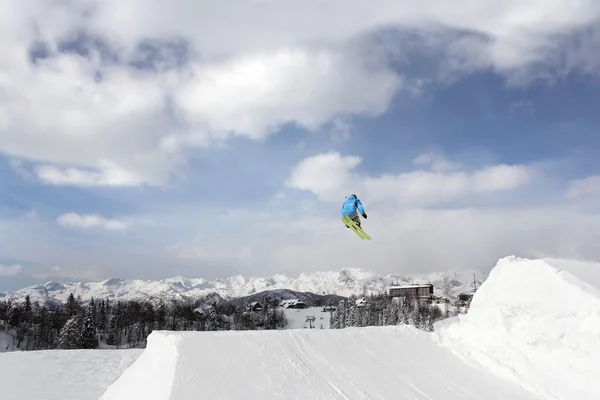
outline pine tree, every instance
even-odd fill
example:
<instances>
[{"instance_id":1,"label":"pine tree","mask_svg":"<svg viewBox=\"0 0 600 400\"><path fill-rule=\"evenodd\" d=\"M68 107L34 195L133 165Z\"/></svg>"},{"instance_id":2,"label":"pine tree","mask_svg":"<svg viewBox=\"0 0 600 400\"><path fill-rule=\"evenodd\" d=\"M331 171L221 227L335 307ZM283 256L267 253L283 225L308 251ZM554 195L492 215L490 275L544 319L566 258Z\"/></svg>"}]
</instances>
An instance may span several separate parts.
<instances>
[{"instance_id":1,"label":"pine tree","mask_svg":"<svg viewBox=\"0 0 600 400\"><path fill-rule=\"evenodd\" d=\"M348 315L348 319L346 322L346 326L361 326L360 319L359 310L358 312L358 307L354 305L352 305L350 309L350 314Z\"/></svg>"},{"instance_id":2,"label":"pine tree","mask_svg":"<svg viewBox=\"0 0 600 400\"><path fill-rule=\"evenodd\" d=\"M402 313L402 323L407 326L410 322L410 315L412 310L411 303L409 298L404 298L403 301L401 309Z\"/></svg>"},{"instance_id":3,"label":"pine tree","mask_svg":"<svg viewBox=\"0 0 600 400\"><path fill-rule=\"evenodd\" d=\"M145 326L145 328L148 334L149 334L153 331L155 327L156 315L153 304L149 302L145 302L147 303L144 303L143 312L143 322Z\"/></svg>"},{"instance_id":4,"label":"pine tree","mask_svg":"<svg viewBox=\"0 0 600 400\"><path fill-rule=\"evenodd\" d=\"M92 301L87 308L80 335L80 348L87 349L94 349L98 347L98 341L96 329L96 324L94 318L94 304L92 299Z\"/></svg>"},{"instance_id":5,"label":"pine tree","mask_svg":"<svg viewBox=\"0 0 600 400\"><path fill-rule=\"evenodd\" d=\"M338 311L332 307L329 311L329 328L332 329L338 329L340 328L339 315Z\"/></svg>"},{"instance_id":6,"label":"pine tree","mask_svg":"<svg viewBox=\"0 0 600 400\"><path fill-rule=\"evenodd\" d=\"M92 320L95 327L99 326L98 325L97 305L93 297L92 297L89 304L89 307L91 307Z\"/></svg>"},{"instance_id":7,"label":"pine tree","mask_svg":"<svg viewBox=\"0 0 600 400\"><path fill-rule=\"evenodd\" d=\"M165 329L166 321L166 311L164 302L161 300L157 309L156 314L156 328L159 330L163 330Z\"/></svg>"},{"instance_id":8,"label":"pine tree","mask_svg":"<svg viewBox=\"0 0 600 400\"><path fill-rule=\"evenodd\" d=\"M103 338L102 333L104 333L107 328L108 322L108 316L106 308L106 304L104 300L102 300L99 305L97 319L97 328Z\"/></svg>"},{"instance_id":9,"label":"pine tree","mask_svg":"<svg viewBox=\"0 0 600 400\"><path fill-rule=\"evenodd\" d=\"M52 347L52 330L51 321L48 315L46 307L41 307L39 310L38 319L38 323L35 332L35 349L47 349Z\"/></svg>"},{"instance_id":10,"label":"pine tree","mask_svg":"<svg viewBox=\"0 0 600 400\"><path fill-rule=\"evenodd\" d=\"M107 330L106 343L110 345L115 345L119 346L121 344L120 340L119 329L117 323L117 319L113 314L109 319Z\"/></svg>"},{"instance_id":11,"label":"pine tree","mask_svg":"<svg viewBox=\"0 0 600 400\"><path fill-rule=\"evenodd\" d=\"M390 314L388 321L389 325L397 325L398 323L398 317L399 309L398 305L396 301L393 301L391 307L389 314Z\"/></svg>"},{"instance_id":12,"label":"pine tree","mask_svg":"<svg viewBox=\"0 0 600 400\"><path fill-rule=\"evenodd\" d=\"M423 309L418 303L418 301L415 301L415 306L414 304L412 315L413 325L419 329L423 328L422 327L423 317L422 311Z\"/></svg>"},{"instance_id":13,"label":"pine tree","mask_svg":"<svg viewBox=\"0 0 600 400\"><path fill-rule=\"evenodd\" d=\"M59 348L64 349L75 349L79 348L79 324L76 316L72 316L72 317L68 319L63 328L61 329L58 340L58 344Z\"/></svg>"},{"instance_id":14,"label":"pine tree","mask_svg":"<svg viewBox=\"0 0 600 400\"><path fill-rule=\"evenodd\" d=\"M214 307L210 306L208 309L208 312L206 328L207 331L214 331L219 330L219 317ZM268 313L266 317L264 318L268 320Z\"/></svg>"},{"instance_id":15,"label":"pine tree","mask_svg":"<svg viewBox=\"0 0 600 400\"><path fill-rule=\"evenodd\" d=\"M78 308L78 304L73 294L74 293L70 293L67 302L67 313L69 318L70 318L77 315Z\"/></svg>"},{"instance_id":16,"label":"pine tree","mask_svg":"<svg viewBox=\"0 0 600 400\"><path fill-rule=\"evenodd\" d=\"M426 318L424 329L429 332L433 332L434 331L433 320L432 315L429 313Z\"/></svg>"},{"instance_id":17,"label":"pine tree","mask_svg":"<svg viewBox=\"0 0 600 400\"><path fill-rule=\"evenodd\" d=\"M338 303L338 307L336 311L337 319L338 329L342 329L346 327L346 303L343 299Z\"/></svg>"},{"instance_id":18,"label":"pine tree","mask_svg":"<svg viewBox=\"0 0 600 400\"><path fill-rule=\"evenodd\" d=\"M380 321L381 326L387 326L389 323L389 313L388 308L385 308L382 313L381 318L381 323Z\"/></svg>"},{"instance_id":19,"label":"pine tree","mask_svg":"<svg viewBox=\"0 0 600 400\"><path fill-rule=\"evenodd\" d=\"M31 323L33 319L32 305L29 294L27 294L25 298L24 313L24 321L27 323Z\"/></svg>"},{"instance_id":20,"label":"pine tree","mask_svg":"<svg viewBox=\"0 0 600 400\"><path fill-rule=\"evenodd\" d=\"M127 328L126 317L125 319L126 304L118 300L116 304L111 308L111 313L109 321L108 331L107 338L107 344L121 346L123 339L123 328ZM124 333L127 335L127 332Z\"/></svg>"}]
</instances>

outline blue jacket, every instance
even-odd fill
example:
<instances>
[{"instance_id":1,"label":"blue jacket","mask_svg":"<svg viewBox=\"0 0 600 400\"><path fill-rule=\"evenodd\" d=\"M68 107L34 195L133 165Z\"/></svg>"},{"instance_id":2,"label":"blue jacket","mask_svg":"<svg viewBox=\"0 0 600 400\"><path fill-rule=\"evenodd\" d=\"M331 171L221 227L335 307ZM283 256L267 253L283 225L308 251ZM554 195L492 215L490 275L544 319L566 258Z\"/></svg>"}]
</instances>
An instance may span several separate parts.
<instances>
[{"instance_id":1,"label":"blue jacket","mask_svg":"<svg viewBox=\"0 0 600 400\"><path fill-rule=\"evenodd\" d=\"M346 201L342 204L341 211L342 216L347 216L353 219L357 214L357 209L361 214L365 214L365 211L361 201L352 195L347 197Z\"/></svg>"}]
</instances>

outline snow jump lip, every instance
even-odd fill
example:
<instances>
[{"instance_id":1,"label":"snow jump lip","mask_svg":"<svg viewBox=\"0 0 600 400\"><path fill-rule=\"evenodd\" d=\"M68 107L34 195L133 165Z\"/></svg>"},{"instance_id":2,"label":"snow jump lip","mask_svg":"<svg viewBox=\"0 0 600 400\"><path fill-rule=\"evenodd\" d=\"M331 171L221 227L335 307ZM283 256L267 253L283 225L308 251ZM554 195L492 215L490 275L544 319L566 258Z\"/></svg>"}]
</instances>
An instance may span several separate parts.
<instances>
[{"instance_id":1,"label":"snow jump lip","mask_svg":"<svg viewBox=\"0 0 600 400\"><path fill-rule=\"evenodd\" d=\"M439 343L446 346L457 354L476 362L488 371L514 382L545 399L567 400L582 399L600 399L600 275L600 264L568 260L539 259L535 260L508 257L500 260L487 279L475 294L467 314L459 315L458 322L446 325L436 332Z\"/></svg>"},{"instance_id":2,"label":"snow jump lip","mask_svg":"<svg viewBox=\"0 0 600 400\"><path fill-rule=\"evenodd\" d=\"M217 332L179 332L155 331L149 336L146 350L103 395L100 400L258 399L357 399L466 400L497 399L530 400L534 398L515 385L508 384L463 362L449 351L431 340L431 334L408 326L349 328L338 330L225 331Z\"/></svg>"}]
</instances>

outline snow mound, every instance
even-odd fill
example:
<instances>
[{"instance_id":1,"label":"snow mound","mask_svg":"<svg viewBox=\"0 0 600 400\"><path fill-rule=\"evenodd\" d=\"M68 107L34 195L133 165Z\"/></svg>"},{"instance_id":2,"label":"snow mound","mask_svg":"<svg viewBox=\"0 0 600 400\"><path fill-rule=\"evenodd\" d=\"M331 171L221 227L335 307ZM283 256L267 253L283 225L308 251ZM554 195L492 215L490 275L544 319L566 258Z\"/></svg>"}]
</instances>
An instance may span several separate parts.
<instances>
[{"instance_id":1,"label":"snow mound","mask_svg":"<svg viewBox=\"0 0 600 400\"><path fill-rule=\"evenodd\" d=\"M473 298L468 313L460 316L455 323L441 325L436 335L440 343L448 347L460 355L476 361L502 377L510 379L546 399L600 399L600 308L600 264L583 262L547 259L531 260L509 257L499 261Z\"/></svg>"},{"instance_id":2,"label":"snow mound","mask_svg":"<svg viewBox=\"0 0 600 400\"><path fill-rule=\"evenodd\" d=\"M537 398L518 387L466 364L448 350L431 340L431 334L406 326L349 328L341 330L310 329L304 330L260 331L180 332L154 331L149 337L148 344L142 355L107 390L99 400L129 400L134 399L157 400L218 399L355 399L442 400L533 400Z\"/></svg>"}]
</instances>

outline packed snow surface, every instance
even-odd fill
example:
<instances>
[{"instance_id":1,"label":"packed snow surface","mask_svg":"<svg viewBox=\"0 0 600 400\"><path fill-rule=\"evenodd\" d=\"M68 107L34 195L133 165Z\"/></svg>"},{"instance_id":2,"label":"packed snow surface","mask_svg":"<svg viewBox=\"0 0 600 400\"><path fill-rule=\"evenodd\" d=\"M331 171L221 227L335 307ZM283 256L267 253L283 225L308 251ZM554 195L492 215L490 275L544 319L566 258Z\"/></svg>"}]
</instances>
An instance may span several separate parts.
<instances>
[{"instance_id":1,"label":"packed snow surface","mask_svg":"<svg viewBox=\"0 0 600 400\"><path fill-rule=\"evenodd\" d=\"M529 400L538 399L516 386L466 364L448 350L431 340L431 334L406 326L348 328L341 330L319 330L191 332L154 331L150 336L147 348L131 367L104 393L100 400L129 400L133 399L156 400L221 399L288 399L325 400L329 399L492 400Z\"/></svg>"},{"instance_id":2,"label":"packed snow surface","mask_svg":"<svg viewBox=\"0 0 600 400\"><path fill-rule=\"evenodd\" d=\"M0 353L0 399L5 400L97 400L103 393L136 359L143 352L139 348L129 350L65 350L25 351Z\"/></svg>"},{"instance_id":3,"label":"packed snow surface","mask_svg":"<svg viewBox=\"0 0 600 400\"><path fill-rule=\"evenodd\" d=\"M468 314L458 316L456 323L442 324L437 334L440 342L460 355L473 360L499 376L510 379L546 399L574 400L579 399L600 399L600 264L549 259L531 260L509 257L500 261L474 296Z\"/></svg>"}]
</instances>

